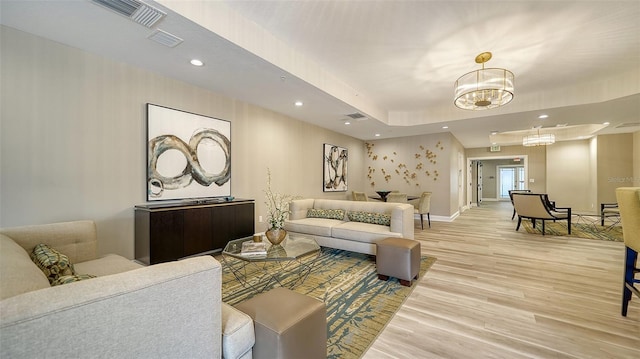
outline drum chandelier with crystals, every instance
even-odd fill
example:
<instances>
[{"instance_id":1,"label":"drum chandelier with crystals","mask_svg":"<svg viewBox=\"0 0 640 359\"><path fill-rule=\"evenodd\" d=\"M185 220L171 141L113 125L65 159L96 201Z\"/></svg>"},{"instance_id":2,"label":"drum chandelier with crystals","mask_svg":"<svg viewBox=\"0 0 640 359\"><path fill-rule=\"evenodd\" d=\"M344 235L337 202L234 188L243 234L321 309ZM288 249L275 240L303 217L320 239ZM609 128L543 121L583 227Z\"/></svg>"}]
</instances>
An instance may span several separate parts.
<instances>
[{"instance_id":1,"label":"drum chandelier with crystals","mask_svg":"<svg viewBox=\"0 0 640 359\"><path fill-rule=\"evenodd\" d=\"M455 83L454 91L455 95L454 100L455 105L459 108L469 110L482 110L494 108L507 104L513 99L514 87L514 76L512 72L508 70L500 68L485 68L484 63L490 60L492 56L491 52L483 52L474 59L476 63L482 64L482 69L470 72L460 77Z\"/></svg>"},{"instance_id":2,"label":"drum chandelier with crystals","mask_svg":"<svg viewBox=\"0 0 640 359\"><path fill-rule=\"evenodd\" d=\"M534 146L541 146L550 145L555 143L555 134L540 134L538 130L537 134L528 135L523 137L523 141L522 145L527 147Z\"/></svg>"}]
</instances>

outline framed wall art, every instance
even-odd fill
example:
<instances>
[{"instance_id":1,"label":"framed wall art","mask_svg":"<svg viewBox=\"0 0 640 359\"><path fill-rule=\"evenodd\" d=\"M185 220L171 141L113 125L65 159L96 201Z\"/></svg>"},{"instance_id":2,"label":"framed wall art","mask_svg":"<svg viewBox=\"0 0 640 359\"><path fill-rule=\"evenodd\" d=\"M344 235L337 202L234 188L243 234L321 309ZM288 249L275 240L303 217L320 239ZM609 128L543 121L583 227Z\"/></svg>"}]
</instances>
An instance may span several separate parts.
<instances>
[{"instance_id":1,"label":"framed wall art","mask_svg":"<svg viewBox=\"0 0 640 359\"><path fill-rule=\"evenodd\" d=\"M323 144L323 192L339 192L348 190L348 150L345 148L329 144Z\"/></svg>"},{"instance_id":2,"label":"framed wall art","mask_svg":"<svg viewBox=\"0 0 640 359\"><path fill-rule=\"evenodd\" d=\"M218 197L227 197L231 195L230 183L231 175L231 139L230 122L223 120L191 113L147 103L147 201L186 199L198 199Z\"/></svg>"}]
</instances>

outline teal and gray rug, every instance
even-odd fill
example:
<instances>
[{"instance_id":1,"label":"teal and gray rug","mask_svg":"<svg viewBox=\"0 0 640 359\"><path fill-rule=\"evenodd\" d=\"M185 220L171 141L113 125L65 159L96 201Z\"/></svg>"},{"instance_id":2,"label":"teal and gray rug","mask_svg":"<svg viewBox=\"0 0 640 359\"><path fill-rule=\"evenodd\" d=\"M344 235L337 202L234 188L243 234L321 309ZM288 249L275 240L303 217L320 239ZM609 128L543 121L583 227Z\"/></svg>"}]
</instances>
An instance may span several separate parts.
<instances>
[{"instance_id":1,"label":"teal and gray rug","mask_svg":"<svg viewBox=\"0 0 640 359\"><path fill-rule=\"evenodd\" d=\"M572 233L568 235L567 225L567 221L557 221L559 222L546 221L545 226L545 235L562 236L566 236L590 239L592 239L623 242L622 226L600 226L599 223L572 223L571 227ZM529 233L541 234L542 225L540 221L537 221L536 228L533 228L530 220L523 220L521 225Z\"/></svg>"},{"instance_id":2,"label":"teal and gray rug","mask_svg":"<svg viewBox=\"0 0 640 359\"><path fill-rule=\"evenodd\" d=\"M321 254L304 283L294 288L295 291L316 298L325 302L327 309L328 346L327 358L357 358L361 357L400 307L416 285L415 281L412 287L403 287L394 277L387 281L382 281L377 278L375 263L371 256L337 249L323 248ZM248 299L255 294L252 290L243 287L223 263L222 300L232 305ZM423 256L419 277L422 278L436 259ZM276 270L274 264L268 270Z\"/></svg>"}]
</instances>

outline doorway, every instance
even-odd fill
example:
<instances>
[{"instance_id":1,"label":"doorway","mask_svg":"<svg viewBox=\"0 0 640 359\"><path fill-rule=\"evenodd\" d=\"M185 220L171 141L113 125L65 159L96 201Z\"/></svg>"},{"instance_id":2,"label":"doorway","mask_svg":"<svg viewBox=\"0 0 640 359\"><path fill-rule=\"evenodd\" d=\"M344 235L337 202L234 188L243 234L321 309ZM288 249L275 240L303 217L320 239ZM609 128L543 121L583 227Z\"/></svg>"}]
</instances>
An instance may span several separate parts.
<instances>
[{"instance_id":1,"label":"doorway","mask_svg":"<svg viewBox=\"0 0 640 359\"><path fill-rule=\"evenodd\" d=\"M507 155L499 156L495 156L475 157L467 157L467 204L471 207L477 206L485 200L493 201L505 199L509 200L507 187L503 191L501 182L513 183L511 185L514 189L527 189L528 179L528 155ZM500 180L501 175L498 169L498 166L517 168L512 171L513 180ZM480 162L483 166L481 179L478 178L478 169Z\"/></svg>"},{"instance_id":2,"label":"doorway","mask_svg":"<svg viewBox=\"0 0 640 359\"><path fill-rule=\"evenodd\" d=\"M525 189L525 172L523 164L518 166L497 166L498 170L498 180L497 184L498 188L497 192L498 194L498 199L502 200L506 200L510 199L509 194L509 190L521 190Z\"/></svg>"}]
</instances>

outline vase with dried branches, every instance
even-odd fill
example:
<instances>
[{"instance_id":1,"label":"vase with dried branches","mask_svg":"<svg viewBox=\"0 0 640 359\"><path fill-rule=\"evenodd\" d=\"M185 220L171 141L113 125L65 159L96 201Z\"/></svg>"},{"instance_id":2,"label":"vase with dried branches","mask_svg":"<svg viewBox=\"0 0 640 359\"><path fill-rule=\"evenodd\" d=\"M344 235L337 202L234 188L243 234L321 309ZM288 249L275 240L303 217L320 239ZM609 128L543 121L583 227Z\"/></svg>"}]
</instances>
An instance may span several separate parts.
<instances>
[{"instance_id":1,"label":"vase with dried branches","mask_svg":"<svg viewBox=\"0 0 640 359\"><path fill-rule=\"evenodd\" d=\"M289 202L294 198L293 196L274 192L271 187L271 173L269 168L267 168L267 187L264 191L266 200L265 203L267 207L267 220L269 227L265 233L265 235L270 242L275 245L280 244L285 238L287 233L284 227L284 223L289 214Z\"/></svg>"}]
</instances>

